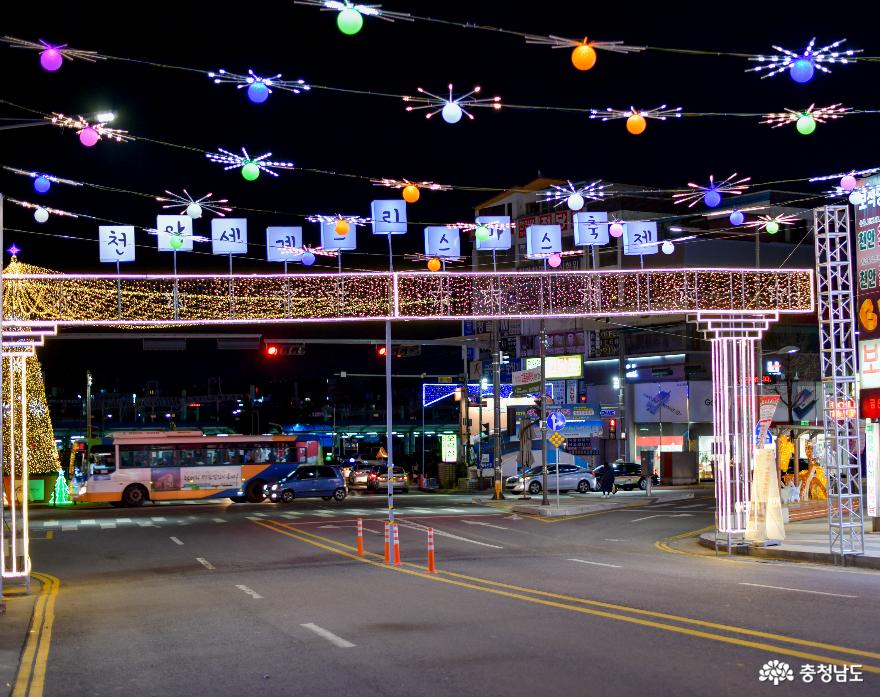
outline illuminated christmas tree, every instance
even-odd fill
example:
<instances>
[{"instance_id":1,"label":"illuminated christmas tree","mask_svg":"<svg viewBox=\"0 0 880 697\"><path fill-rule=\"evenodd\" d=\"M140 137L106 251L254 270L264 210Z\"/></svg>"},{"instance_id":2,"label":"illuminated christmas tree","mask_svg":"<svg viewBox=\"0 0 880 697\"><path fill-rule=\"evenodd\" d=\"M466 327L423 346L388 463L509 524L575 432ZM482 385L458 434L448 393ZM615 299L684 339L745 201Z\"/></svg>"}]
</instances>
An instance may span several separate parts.
<instances>
[{"instance_id":1,"label":"illuminated christmas tree","mask_svg":"<svg viewBox=\"0 0 880 697\"><path fill-rule=\"evenodd\" d=\"M63 471L59 470L52 496L52 504L57 505L68 504L72 503L69 494L69 487Z\"/></svg>"}]
</instances>

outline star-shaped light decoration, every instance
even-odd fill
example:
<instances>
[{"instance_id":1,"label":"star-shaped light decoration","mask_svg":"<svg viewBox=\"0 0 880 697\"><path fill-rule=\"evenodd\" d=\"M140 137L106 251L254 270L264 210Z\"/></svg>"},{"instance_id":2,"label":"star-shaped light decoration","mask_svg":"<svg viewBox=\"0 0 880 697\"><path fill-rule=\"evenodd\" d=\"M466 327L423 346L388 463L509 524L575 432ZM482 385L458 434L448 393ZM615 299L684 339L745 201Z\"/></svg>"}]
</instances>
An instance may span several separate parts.
<instances>
[{"instance_id":1,"label":"star-shaped light decoration","mask_svg":"<svg viewBox=\"0 0 880 697\"><path fill-rule=\"evenodd\" d=\"M92 147L100 140L104 138L121 142L133 140L132 136L128 135L126 131L107 127L106 122L96 121L93 125L82 116L70 117L60 113L54 113L46 119L60 128L71 128L76 130L82 145Z\"/></svg>"},{"instance_id":2,"label":"star-shaped light decoration","mask_svg":"<svg viewBox=\"0 0 880 697\"><path fill-rule=\"evenodd\" d=\"M218 147L219 153L207 153L206 157L213 162L227 165L223 170L240 169L243 178L249 181L255 181L259 176L261 171L277 178L278 174L274 169L292 169L296 166L291 162L266 160L272 155L271 151L255 158L251 158L246 149L242 146L242 155L237 155Z\"/></svg>"},{"instance_id":3,"label":"star-shaped light decoration","mask_svg":"<svg viewBox=\"0 0 880 697\"><path fill-rule=\"evenodd\" d=\"M748 189L751 176L736 180L737 173L733 173L726 179L718 183L714 183L714 175L710 175L709 186L705 187L689 182L690 191L684 191L673 194L674 204L688 202L688 207L693 207L702 199L707 207L714 208L721 204L722 194L740 195Z\"/></svg>"},{"instance_id":4,"label":"star-shaped light decoration","mask_svg":"<svg viewBox=\"0 0 880 697\"><path fill-rule=\"evenodd\" d=\"M18 248L14 242L6 251L11 255L13 262L16 258L18 253L22 250Z\"/></svg>"},{"instance_id":5,"label":"star-shaped light decoration","mask_svg":"<svg viewBox=\"0 0 880 697\"><path fill-rule=\"evenodd\" d=\"M553 185L547 190L538 192L537 196L543 196L545 202L553 202L556 207L566 201L570 210L577 211L582 209L586 200L598 201L603 199L607 192L608 185L603 183L599 180L589 183L579 183L575 185L569 180L567 186Z\"/></svg>"},{"instance_id":6,"label":"star-shaped light decoration","mask_svg":"<svg viewBox=\"0 0 880 697\"><path fill-rule=\"evenodd\" d=\"M744 223L744 227L749 227L765 231L770 234L776 234L779 230L781 225L793 225L798 219L797 215L783 214L774 216L766 215L757 216L759 217L755 220Z\"/></svg>"},{"instance_id":7,"label":"star-shaped light decoration","mask_svg":"<svg viewBox=\"0 0 880 697\"><path fill-rule=\"evenodd\" d=\"M406 179L399 180L384 178L371 180L374 185L392 188L402 189L402 196L405 201L409 203L414 203L418 201L420 197L420 190L424 189L431 191L447 191L452 190L452 186L440 184L428 181L416 182L412 182Z\"/></svg>"},{"instance_id":8,"label":"star-shaped light decoration","mask_svg":"<svg viewBox=\"0 0 880 697\"><path fill-rule=\"evenodd\" d=\"M572 48L571 61L575 68L582 71L590 70L595 64L597 59L597 50L601 50L625 54L644 51L647 47L625 45L623 41L604 41L590 40L587 36L580 40L551 35L549 36L529 35L524 38L528 44L548 45L554 48Z\"/></svg>"},{"instance_id":9,"label":"star-shaped light decoration","mask_svg":"<svg viewBox=\"0 0 880 697\"><path fill-rule=\"evenodd\" d=\"M366 218L354 215L342 215L338 214L334 215L315 214L307 217L307 221L328 224L334 224L334 233L344 236L348 234L352 225L366 225L372 222L372 218Z\"/></svg>"},{"instance_id":10,"label":"star-shaped light decoration","mask_svg":"<svg viewBox=\"0 0 880 697\"><path fill-rule=\"evenodd\" d=\"M449 98L443 97L431 93L418 86L417 91L424 96L418 97L403 96L403 101L410 103L418 103L419 106L407 106L405 110L409 112L425 109L429 111L426 115L426 120L439 113L447 123L454 124L461 120L463 114L473 121L475 117L464 107L471 108L483 107L501 110L501 98L497 96L490 98L479 98L474 96L481 92L481 86L475 86L473 90L458 97L453 97L453 84L449 83Z\"/></svg>"},{"instance_id":11,"label":"star-shaped light decoration","mask_svg":"<svg viewBox=\"0 0 880 697\"><path fill-rule=\"evenodd\" d=\"M816 40L814 36L802 53L797 53L776 45L772 47L779 53L769 56L760 55L748 58L761 64L755 67L747 69L746 72L756 72L767 71L761 79L772 77L788 69L790 76L795 82L802 83L808 82L812 79L817 68L826 73L831 72L823 63L834 63L845 64L853 62L853 56L862 51L850 49L843 51L835 50L847 40L843 39L814 50Z\"/></svg>"},{"instance_id":12,"label":"star-shaped light decoration","mask_svg":"<svg viewBox=\"0 0 880 697\"><path fill-rule=\"evenodd\" d=\"M203 211L211 212L220 217L225 217L226 213L232 212L233 208L223 205L228 203L228 199L212 200L213 193L208 193L203 197L195 199L189 194L187 190L183 188L183 196L166 190L167 197L156 196L156 200L166 204L161 207L165 209L182 207L181 213L195 219L202 216Z\"/></svg>"},{"instance_id":13,"label":"star-shaped light decoration","mask_svg":"<svg viewBox=\"0 0 880 697\"><path fill-rule=\"evenodd\" d=\"M600 119L606 121L620 119L625 119L628 132L634 135L640 135L647 128L647 119L654 119L664 121L668 118L681 118L683 109L679 107L670 109L664 104L656 108L645 110L638 110L632 106L626 110L618 110L608 107L605 111L591 110L589 119Z\"/></svg>"},{"instance_id":14,"label":"star-shaped light decoration","mask_svg":"<svg viewBox=\"0 0 880 697\"><path fill-rule=\"evenodd\" d=\"M38 43L9 36L2 36L0 41L16 48L35 50L40 52L40 63L43 69L49 72L55 72L62 66L64 59L70 60L79 59L94 62L105 59L93 51L86 51L69 48L67 44L51 44L41 39Z\"/></svg>"},{"instance_id":15,"label":"star-shaped light decoration","mask_svg":"<svg viewBox=\"0 0 880 697\"><path fill-rule=\"evenodd\" d=\"M787 109L783 112L765 114L761 123L770 125L774 129L794 122L798 131L803 135L810 135L815 129L817 124L841 118L852 111L849 107L845 107L840 104L836 104L825 107L816 108L814 103L808 109L800 111Z\"/></svg>"},{"instance_id":16,"label":"star-shaped light decoration","mask_svg":"<svg viewBox=\"0 0 880 697\"><path fill-rule=\"evenodd\" d=\"M409 14L405 13L382 10L380 5L354 3L347 0L294 0L294 4L319 7L323 10L337 11L337 25L341 32L348 35L353 35L359 32L363 25L363 16L373 17L391 22L396 20L413 21L413 19Z\"/></svg>"},{"instance_id":17,"label":"star-shaped light decoration","mask_svg":"<svg viewBox=\"0 0 880 697\"><path fill-rule=\"evenodd\" d=\"M216 72L207 73L208 77L212 79L215 84L228 83L237 84L238 89L246 88L249 100L254 103L262 103L266 101L271 93L273 88L297 94L312 89L304 80L288 81L280 80L282 74L278 74L273 77L261 77L257 75L250 68L247 75L241 75L229 72L221 68Z\"/></svg>"}]
</instances>

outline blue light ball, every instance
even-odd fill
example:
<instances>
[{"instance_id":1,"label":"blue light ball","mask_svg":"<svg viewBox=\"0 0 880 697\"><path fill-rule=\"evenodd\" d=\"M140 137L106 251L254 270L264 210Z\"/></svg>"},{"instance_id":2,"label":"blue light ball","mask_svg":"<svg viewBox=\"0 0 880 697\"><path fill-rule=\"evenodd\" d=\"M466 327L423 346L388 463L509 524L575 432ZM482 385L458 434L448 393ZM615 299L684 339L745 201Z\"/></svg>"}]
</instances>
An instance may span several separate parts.
<instances>
[{"instance_id":1,"label":"blue light ball","mask_svg":"<svg viewBox=\"0 0 880 697\"><path fill-rule=\"evenodd\" d=\"M731 224L735 226L742 225L745 219L744 214L740 211L736 210L730 215L729 219Z\"/></svg>"},{"instance_id":2,"label":"blue light ball","mask_svg":"<svg viewBox=\"0 0 880 697\"><path fill-rule=\"evenodd\" d=\"M811 60L804 58L799 58L793 62L790 68L790 77L796 82L802 84L808 82L813 78L815 70L813 63Z\"/></svg>"},{"instance_id":3,"label":"blue light ball","mask_svg":"<svg viewBox=\"0 0 880 697\"><path fill-rule=\"evenodd\" d=\"M703 197L704 202L708 207L712 208L717 207L720 203L722 198L720 193L713 189L708 190Z\"/></svg>"},{"instance_id":4,"label":"blue light ball","mask_svg":"<svg viewBox=\"0 0 880 697\"><path fill-rule=\"evenodd\" d=\"M316 259L315 255L310 252L305 252L302 256L302 262L304 266L311 266L315 263Z\"/></svg>"},{"instance_id":5,"label":"blue light ball","mask_svg":"<svg viewBox=\"0 0 880 697\"><path fill-rule=\"evenodd\" d=\"M263 103L269 98L269 89L263 82L252 82L247 89L247 95L251 102L256 103Z\"/></svg>"},{"instance_id":6,"label":"blue light ball","mask_svg":"<svg viewBox=\"0 0 880 697\"><path fill-rule=\"evenodd\" d=\"M34 183L34 187L35 191L41 194L47 193L51 186L51 181L46 177L41 175L35 178Z\"/></svg>"}]
</instances>

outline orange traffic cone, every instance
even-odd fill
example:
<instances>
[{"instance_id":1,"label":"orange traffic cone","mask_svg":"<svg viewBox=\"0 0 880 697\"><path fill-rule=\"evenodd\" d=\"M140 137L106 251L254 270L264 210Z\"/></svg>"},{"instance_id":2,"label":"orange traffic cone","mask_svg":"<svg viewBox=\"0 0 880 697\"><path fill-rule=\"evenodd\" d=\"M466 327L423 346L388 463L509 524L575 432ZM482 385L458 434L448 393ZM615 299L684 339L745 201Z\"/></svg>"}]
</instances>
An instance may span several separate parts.
<instances>
[{"instance_id":1,"label":"orange traffic cone","mask_svg":"<svg viewBox=\"0 0 880 697\"><path fill-rule=\"evenodd\" d=\"M433 528L428 528L428 573L436 573L435 561L434 540L434 533Z\"/></svg>"},{"instance_id":2,"label":"orange traffic cone","mask_svg":"<svg viewBox=\"0 0 880 697\"><path fill-rule=\"evenodd\" d=\"M364 556L363 529L363 523L361 518L357 518L357 552L358 556Z\"/></svg>"},{"instance_id":3,"label":"orange traffic cone","mask_svg":"<svg viewBox=\"0 0 880 697\"><path fill-rule=\"evenodd\" d=\"M385 564L390 563L390 522L385 521L385 525L384 546L384 560Z\"/></svg>"},{"instance_id":4,"label":"orange traffic cone","mask_svg":"<svg viewBox=\"0 0 880 697\"><path fill-rule=\"evenodd\" d=\"M401 563L400 552L399 531L397 523L393 523L393 533L394 555L394 565L399 566Z\"/></svg>"}]
</instances>

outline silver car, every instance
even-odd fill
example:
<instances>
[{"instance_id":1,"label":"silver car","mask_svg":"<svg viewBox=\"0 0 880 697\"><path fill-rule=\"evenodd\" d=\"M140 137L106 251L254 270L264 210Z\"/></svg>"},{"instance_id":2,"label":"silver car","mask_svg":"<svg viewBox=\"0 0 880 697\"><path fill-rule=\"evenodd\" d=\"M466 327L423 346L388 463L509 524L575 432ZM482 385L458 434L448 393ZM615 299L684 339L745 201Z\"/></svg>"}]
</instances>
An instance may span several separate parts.
<instances>
[{"instance_id":1,"label":"silver car","mask_svg":"<svg viewBox=\"0 0 880 697\"><path fill-rule=\"evenodd\" d=\"M597 484L595 476L586 469L569 464L561 464L559 468L559 491L566 491L575 490L581 493L596 490ZM516 493L522 493L525 487L530 494L539 494L542 490L542 466L537 466L529 469L525 474L525 481L521 475L508 477L505 483L505 488L509 491ZM548 492L556 491L557 481L557 464L548 464Z\"/></svg>"},{"instance_id":2,"label":"silver car","mask_svg":"<svg viewBox=\"0 0 880 697\"><path fill-rule=\"evenodd\" d=\"M350 464L351 468L348 475L347 480L349 488L366 488L368 483L368 478L374 464L365 462L360 459Z\"/></svg>"}]
</instances>

